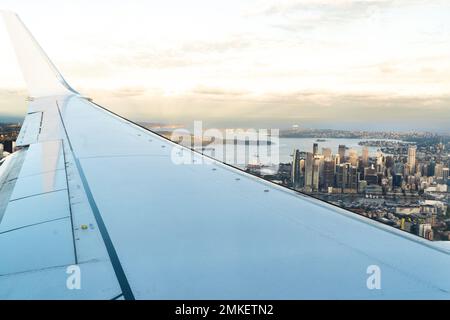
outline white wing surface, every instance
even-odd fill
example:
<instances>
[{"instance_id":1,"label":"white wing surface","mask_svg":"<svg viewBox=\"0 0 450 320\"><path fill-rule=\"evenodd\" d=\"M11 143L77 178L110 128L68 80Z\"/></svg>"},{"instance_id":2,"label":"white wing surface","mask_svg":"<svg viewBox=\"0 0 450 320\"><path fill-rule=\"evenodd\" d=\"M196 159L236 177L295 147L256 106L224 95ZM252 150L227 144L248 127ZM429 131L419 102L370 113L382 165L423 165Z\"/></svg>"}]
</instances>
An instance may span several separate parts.
<instances>
[{"instance_id":1,"label":"white wing surface","mask_svg":"<svg viewBox=\"0 0 450 320\"><path fill-rule=\"evenodd\" d=\"M171 159L172 151L177 145L83 98L67 84L16 15L6 12L5 19L32 98L17 144L20 148L0 165L0 299L313 299L450 299L450 247L433 243L273 184L184 148L181 152L192 152L193 164L176 165ZM369 290L367 268L374 265L381 270L381 289ZM81 272L80 289L71 287L72 275L73 265Z\"/></svg>"}]
</instances>

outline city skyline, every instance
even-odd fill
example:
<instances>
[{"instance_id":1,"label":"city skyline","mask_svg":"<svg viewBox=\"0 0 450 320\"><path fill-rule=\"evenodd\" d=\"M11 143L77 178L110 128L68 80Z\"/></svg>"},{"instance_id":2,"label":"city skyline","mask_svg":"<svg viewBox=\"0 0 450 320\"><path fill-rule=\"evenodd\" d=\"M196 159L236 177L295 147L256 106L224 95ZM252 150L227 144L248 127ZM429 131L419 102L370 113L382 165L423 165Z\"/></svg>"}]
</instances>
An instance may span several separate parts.
<instances>
[{"instance_id":1,"label":"city skyline","mask_svg":"<svg viewBox=\"0 0 450 320\"><path fill-rule=\"evenodd\" d=\"M342 128L375 130L414 129L447 132L450 125L450 58L450 33L449 4L444 1L362 1L358 0L332 1L233 1L223 5L199 1L188 5L179 1L162 4L133 0L126 5L116 1L89 3L85 1L70 2L45 0L45 6L29 1L15 1L5 0L2 8L16 10L35 32L36 37L71 83L96 101L133 120L174 122L200 120L214 127L273 127L286 128L296 124L313 128ZM2 25L0 29L0 116L21 118L26 108L24 84ZM45 19L49 14L47 7L52 7L52 19ZM63 22L65 27L59 30L53 26ZM81 14L84 18L81 25L77 19Z\"/></svg>"},{"instance_id":2,"label":"city skyline","mask_svg":"<svg viewBox=\"0 0 450 320\"><path fill-rule=\"evenodd\" d=\"M397 150L392 154L386 154L379 149L375 156L370 157L368 147L373 141L361 141L362 149L360 154L355 150L340 144L337 153L333 154L330 148L323 148L320 153L318 143L312 143L312 150L294 150L291 164L283 164L275 175L268 178L284 185L368 217L431 240L450 240L450 234L447 224L449 215L448 196L450 159L447 152L448 145L431 140L420 143L420 148L414 143L405 144L400 142L384 141L377 141L385 144L384 150ZM248 167L255 173L260 175L258 168Z\"/></svg>"}]
</instances>

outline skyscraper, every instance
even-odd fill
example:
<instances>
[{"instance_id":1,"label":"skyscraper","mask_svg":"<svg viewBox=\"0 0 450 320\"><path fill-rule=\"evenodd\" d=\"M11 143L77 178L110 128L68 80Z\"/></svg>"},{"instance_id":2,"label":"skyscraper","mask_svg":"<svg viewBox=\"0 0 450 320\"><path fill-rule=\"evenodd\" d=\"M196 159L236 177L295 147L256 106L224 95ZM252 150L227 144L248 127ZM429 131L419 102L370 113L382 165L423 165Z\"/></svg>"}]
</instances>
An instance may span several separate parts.
<instances>
[{"instance_id":1,"label":"skyscraper","mask_svg":"<svg viewBox=\"0 0 450 320\"><path fill-rule=\"evenodd\" d=\"M372 166L364 169L364 180L366 180L369 186L370 185L374 185L378 184L378 177L376 171L372 163Z\"/></svg>"},{"instance_id":2,"label":"skyscraper","mask_svg":"<svg viewBox=\"0 0 450 320\"><path fill-rule=\"evenodd\" d=\"M443 168L443 178L446 182L448 180L449 176L449 168Z\"/></svg>"},{"instance_id":3,"label":"skyscraper","mask_svg":"<svg viewBox=\"0 0 450 320\"><path fill-rule=\"evenodd\" d=\"M337 165L341 164L341 159L339 154L336 154L334 158L335 162L336 166Z\"/></svg>"},{"instance_id":4,"label":"skyscraper","mask_svg":"<svg viewBox=\"0 0 450 320\"><path fill-rule=\"evenodd\" d=\"M325 160L324 165L323 184L323 188L326 189L334 186L335 165L335 161L331 159L329 160Z\"/></svg>"},{"instance_id":5,"label":"skyscraper","mask_svg":"<svg viewBox=\"0 0 450 320\"><path fill-rule=\"evenodd\" d=\"M338 149L338 153L340 158L340 163L344 163L345 161L345 153L346 149L345 145L339 145Z\"/></svg>"},{"instance_id":6,"label":"skyscraper","mask_svg":"<svg viewBox=\"0 0 450 320\"><path fill-rule=\"evenodd\" d=\"M11 153L13 153L15 145L15 142L11 140L6 140L3 142L4 150L5 151Z\"/></svg>"},{"instance_id":7,"label":"skyscraper","mask_svg":"<svg viewBox=\"0 0 450 320\"><path fill-rule=\"evenodd\" d=\"M380 151L378 152L377 153L376 164L376 168L378 173L382 173L384 170L385 158L382 152Z\"/></svg>"},{"instance_id":8,"label":"skyscraper","mask_svg":"<svg viewBox=\"0 0 450 320\"><path fill-rule=\"evenodd\" d=\"M305 164L305 184L304 184L306 191L311 190L312 186L313 174L313 166L314 158L312 153L308 152L306 155Z\"/></svg>"},{"instance_id":9,"label":"skyscraper","mask_svg":"<svg viewBox=\"0 0 450 320\"><path fill-rule=\"evenodd\" d=\"M313 156L317 155L318 153L318 145L317 143L313 143Z\"/></svg>"},{"instance_id":10,"label":"skyscraper","mask_svg":"<svg viewBox=\"0 0 450 320\"><path fill-rule=\"evenodd\" d=\"M388 168L392 168L394 166L395 162L394 157L392 156L386 156L385 159L385 166Z\"/></svg>"},{"instance_id":11,"label":"skyscraper","mask_svg":"<svg viewBox=\"0 0 450 320\"><path fill-rule=\"evenodd\" d=\"M359 177L359 173L356 166L350 165L348 168L347 175L348 173L347 182L347 188L351 190L353 192L357 192L358 186Z\"/></svg>"},{"instance_id":12,"label":"skyscraper","mask_svg":"<svg viewBox=\"0 0 450 320\"><path fill-rule=\"evenodd\" d=\"M347 163L343 163L345 164L341 164L335 169L337 169L336 180L336 186L341 189L342 192L347 186L348 170L349 164Z\"/></svg>"},{"instance_id":13,"label":"skyscraper","mask_svg":"<svg viewBox=\"0 0 450 320\"><path fill-rule=\"evenodd\" d=\"M416 146L410 146L408 149L408 158L407 162L409 169L409 173L411 174L415 174L416 158Z\"/></svg>"},{"instance_id":14,"label":"skyscraper","mask_svg":"<svg viewBox=\"0 0 450 320\"><path fill-rule=\"evenodd\" d=\"M318 191L319 190L320 164L320 158L314 158L313 160L313 164L312 183L312 188L314 191Z\"/></svg>"},{"instance_id":15,"label":"skyscraper","mask_svg":"<svg viewBox=\"0 0 450 320\"><path fill-rule=\"evenodd\" d=\"M441 164L439 163L435 165L435 175L436 179L442 179L443 177L443 172L444 166Z\"/></svg>"},{"instance_id":16,"label":"skyscraper","mask_svg":"<svg viewBox=\"0 0 450 320\"><path fill-rule=\"evenodd\" d=\"M292 168L291 179L292 185L294 189L298 188L300 185L301 168L300 167L300 152L297 148L296 150L295 148L293 156Z\"/></svg>"},{"instance_id":17,"label":"skyscraper","mask_svg":"<svg viewBox=\"0 0 450 320\"><path fill-rule=\"evenodd\" d=\"M367 146L364 146L362 150L362 166L364 167L368 167L369 161L369 151Z\"/></svg>"},{"instance_id":18,"label":"skyscraper","mask_svg":"<svg viewBox=\"0 0 450 320\"><path fill-rule=\"evenodd\" d=\"M358 162L358 155L356 151L357 150L351 149L349 151L349 161L352 166L357 166Z\"/></svg>"},{"instance_id":19,"label":"skyscraper","mask_svg":"<svg viewBox=\"0 0 450 320\"><path fill-rule=\"evenodd\" d=\"M402 174L395 174L393 177L393 187L397 187L398 188L402 186L403 176Z\"/></svg>"},{"instance_id":20,"label":"skyscraper","mask_svg":"<svg viewBox=\"0 0 450 320\"><path fill-rule=\"evenodd\" d=\"M325 159L326 160L330 160L332 157L332 152L331 148L322 148L322 153Z\"/></svg>"},{"instance_id":21,"label":"skyscraper","mask_svg":"<svg viewBox=\"0 0 450 320\"><path fill-rule=\"evenodd\" d=\"M349 163L340 164L337 168L336 183L337 187L341 189L342 192L357 192L359 179L359 173L357 167L353 166Z\"/></svg>"},{"instance_id":22,"label":"skyscraper","mask_svg":"<svg viewBox=\"0 0 450 320\"><path fill-rule=\"evenodd\" d=\"M430 163L428 165L428 171L427 176L430 176L431 177L435 175L435 169L436 163L434 161L430 161Z\"/></svg>"}]
</instances>

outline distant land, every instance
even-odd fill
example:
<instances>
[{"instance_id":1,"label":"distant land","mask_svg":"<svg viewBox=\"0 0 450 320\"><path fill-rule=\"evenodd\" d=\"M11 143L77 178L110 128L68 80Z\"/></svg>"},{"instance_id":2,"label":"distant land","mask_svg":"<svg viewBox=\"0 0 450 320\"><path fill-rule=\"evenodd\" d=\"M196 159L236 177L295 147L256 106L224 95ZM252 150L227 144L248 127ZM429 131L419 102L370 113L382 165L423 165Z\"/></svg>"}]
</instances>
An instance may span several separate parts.
<instances>
[{"instance_id":1,"label":"distant land","mask_svg":"<svg viewBox=\"0 0 450 320\"><path fill-rule=\"evenodd\" d=\"M440 139L445 142L450 140L450 134L440 134L431 132L419 131L371 131L351 130L325 129L315 129L293 128L295 129L281 130L280 133L280 137L289 138L317 138L321 139L332 138L359 139L385 139L409 141L416 141L434 139Z\"/></svg>"},{"instance_id":2,"label":"distant land","mask_svg":"<svg viewBox=\"0 0 450 320\"><path fill-rule=\"evenodd\" d=\"M8 124L13 123L15 124L20 123L20 125L23 121L25 117L25 113L22 117L18 116L4 115L0 115L0 124Z\"/></svg>"},{"instance_id":3,"label":"distant land","mask_svg":"<svg viewBox=\"0 0 450 320\"><path fill-rule=\"evenodd\" d=\"M328 129L304 128L292 128L288 129L280 129L280 137L285 138L312 138L323 139L332 138L355 139L386 139L408 141L415 142L425 140L440 140L444 143L450 141L450 133L438 133L426 131L417 131L413 130L409 131L400 131L388 130L380 131L358 130ZM138 122L137 123L142 126L151 130L156 131L168 137L174 129L188 128L182 124L176 123L177 124L158 122ZM0 125L15 124L13 125L22 124L24 117L0 114Z\"/></svg>"}]
</instances>

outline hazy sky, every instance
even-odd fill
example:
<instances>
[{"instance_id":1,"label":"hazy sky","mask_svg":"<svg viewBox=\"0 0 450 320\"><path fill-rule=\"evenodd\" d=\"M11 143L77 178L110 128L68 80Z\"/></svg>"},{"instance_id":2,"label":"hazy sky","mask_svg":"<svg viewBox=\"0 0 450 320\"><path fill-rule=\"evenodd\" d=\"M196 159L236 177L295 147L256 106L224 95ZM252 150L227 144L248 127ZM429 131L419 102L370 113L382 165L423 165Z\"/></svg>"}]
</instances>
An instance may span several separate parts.
<instances>
[{"instance_id":1,"label":"hazy sky","mask_svg":"<svg viewBox=\"0 0 450 320\"><path fill-rule=\"evenodd\" d=\"M122 1L100 0L48 1L1 0L0 8L16 11L72 86L101 104L134 120L186 123L195 120L204 120L206 125L222 127L242 126L263 127L286 127L296 124L306 127L322 127L372 129L421 129L450 131L450 1L430 0L298 0L282 1L268 0L188 1L176 0L154 1L134 0ZM23 115L26 109L24 84L2 23L0 29L0 116Z\"/></svg>"}]
</instances>

